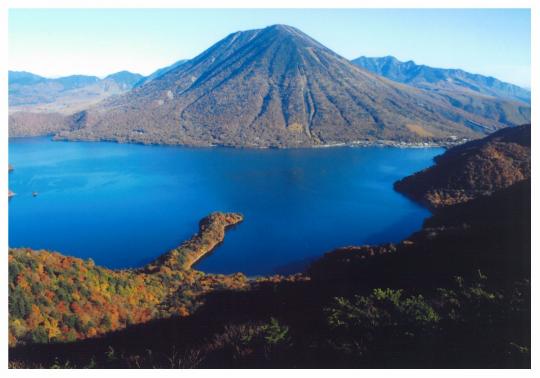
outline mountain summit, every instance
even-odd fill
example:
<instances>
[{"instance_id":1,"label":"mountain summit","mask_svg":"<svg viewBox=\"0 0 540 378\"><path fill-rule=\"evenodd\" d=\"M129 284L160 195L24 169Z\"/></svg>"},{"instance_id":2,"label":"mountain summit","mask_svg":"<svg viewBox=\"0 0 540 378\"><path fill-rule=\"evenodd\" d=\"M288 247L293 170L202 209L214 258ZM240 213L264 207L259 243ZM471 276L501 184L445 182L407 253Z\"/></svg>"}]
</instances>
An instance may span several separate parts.
<instances>
[{"instance_id":1,"label":"mountain summit","mask_svg":"<svg viewBox=\"0 0 540 378\"><path fill-rule=\"evenodd\" d=\"M112 97L92 108L71 117L65 130L59 134L58 138L82 140L108 140L171 144L275 147L307 146L370 140L437 141L459 138L473 138L511 124L497 115L478 114L454 107L447 98L391 81L361 69L294 27L283 25L275 25L262 29L232 33L196 57L172 69L155 79L121 96Z\"/></svg>"}]
</instances>

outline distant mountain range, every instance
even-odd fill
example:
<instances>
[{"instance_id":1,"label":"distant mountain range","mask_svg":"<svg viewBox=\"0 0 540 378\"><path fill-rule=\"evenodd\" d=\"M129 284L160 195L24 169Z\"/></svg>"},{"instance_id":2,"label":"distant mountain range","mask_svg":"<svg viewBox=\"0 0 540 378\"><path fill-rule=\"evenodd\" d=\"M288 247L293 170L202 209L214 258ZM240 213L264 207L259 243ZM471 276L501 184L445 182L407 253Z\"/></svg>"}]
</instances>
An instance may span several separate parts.
<instances>
[{"instance_id":1,"label":"distant mountain range","mask_svg":"<svg viewBox=\"0 0 540 378\"><path fill-rule=\"evenodd\" d=\"M460 92L470 93L490 96L524 102L530 104L531 96L530 91L515 85L503 82L492 77L469 73L460 69L448 69L436 68L424 65L419 65L411 60L404 62L400 61L392 56L373 58L363 56L351 61L355 64L369 71L398 82L407 84L418 88L437 91Z\"/></svg>"},{"instance_id":2,"label":"distant mountain range","mask_svg":"<svg viewBox=\"0 0 540 378\"><path fill-rule=\"evenodd\" d=\"M8 71L9 93L9 106L16 109L22 107L22 109L63 111L64 113L83 109L110 96L125 93L135 87L139 87L157 78L185 62L187 60L180 60L169 66L161 68L149 75L145 76L127 71L122 71L109 75L102 79L95 76L81 75L74 75L57 78L46 78L26 71ZM73 104L81 109L74 109Z\"/></svg>"},{"instance_id":3,"label":"distant mountain range","mask_svg":"<svg viewBox=\"0 0 540 378\"><path fill-rule=\"evenodd\" d=\"M85 108L110 96L124 93L132 89L135 83L141 80L144 76L126 71L117 72L102 79L95 76L75 75L58 78L47 78L27 72L9 71L8 75L9 91L9 105L11 109L27 109L68 113Z\"/></svg>"},{"instance_id":4,"label":"distant mountain range","mask_svg":"<svg viewBox=\"0 0 540 378\"><path fill-rule=\"evenodd\" d=\"M220 145L254 147L279 147L310 146L381 140L408 142L444 141L478 137L503 127L530 122L530 105L480 93L454 90L441 91L398 83L358 67L297 29L284 25L274 25L266 28L233 33L191 60L178 62L134 83L132 90L117 96L112 96L63 119L48 122L41 120L57 138L73 140L108 140L130 142L194 145ZM36 134L31 132L35 118L29 110L10 114L10 136Z\"/></svg>"},{"instance_id":5,"label":"distant mountain range","mask_svg":"<svg viewBox=\"0 0 540 378\"><path fill-rule=\"evenodd\" d=\"M161 68L149 75L145 76L127 71L122 71L109 75L102 79L95 76L81 75L74 75L57 78L46 78L26 71L8 71L9 93L9 105L11 111L50 112L57 112L69 114L85 109L108 97L124 93L134 88L139 87L155 79L186 62L186 60L180 60L166 67Z\"/></svg>"}]
</instances>

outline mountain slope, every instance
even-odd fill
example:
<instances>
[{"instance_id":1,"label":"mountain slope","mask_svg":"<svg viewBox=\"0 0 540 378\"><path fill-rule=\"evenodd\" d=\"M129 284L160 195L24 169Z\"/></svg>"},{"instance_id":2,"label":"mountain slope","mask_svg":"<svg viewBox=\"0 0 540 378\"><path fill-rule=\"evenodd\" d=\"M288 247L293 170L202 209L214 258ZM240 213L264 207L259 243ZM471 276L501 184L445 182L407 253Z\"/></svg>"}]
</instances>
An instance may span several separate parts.
<instances>
[{"instance_id":1,"label":"mountain slope","mask_svg":"<svg viewBox=\"0 0 540 378\"><path fill-rule=\"evenodd\" d=\"M503 82L492 77L487 77L482 75L469 73L459 69L448 69L436 68L424 65L418 65L413 61L402 62L392 56L373 58L363 56L351 61L355 64L372 72L398 82L405 83L422 89L433 90L437 89L442 90L474 92L483 95L524 102L530 104L531 99L531 95L530 91L515 85Z\"/></svg>"},{"instance_id":2,"label":"mountain slope","mask_svg":"<svg viewBox=\"0 0 540 378\"><path fill-rule=\"evenodd\" d=\"M443 154L435 158L435 165L413 175L407 177L395 183L395 189L431 207L440 207L468 201L477 197L489 194L512 185L517 182L530 178L531 174L531 125L524 125L518 127L508 128L498 131L483 139L469 142L450 149Z\"/></svg>"},{"instance_id":3,"label":"mountain slope","mask_svg":"<svg viewBox=\"0 0 540 378\"><path fill-rule=\"evenodd\" d=\"M142 77L139 81L135 83L133 87L139 87L155 79L160 77L171 70L176 68L178 67L187 61L187 60L183 59L176 62L171 65L161 68L155 71L149 75L145 77Z\"/></svg>"},{"instance_id":4,"label":"mountain slope","mask_svg":"<svg viewBox=\"0 0 540 378\"><path fill-rule=\"evenodd\" d=\"M86 111L84 117L77 116L77 122L69 121L72 130L59 133L58 139L108 140L191 145L274 146L280 147L305 146L383 139L413 142L424 141L445 141L458 138L474 138L508 125L497 117L485 117L454 107L446 98L390 81L362 70L295 28L282 25L275 25L264 29L233 33L193 59L169 71L160 77L122 96L104 102Z\"/></svg>"},{"instance_id":5,"label":"mountain slope","mask_svg":"<svg viewBox=\"0 0 540 378\"><path fill-rule=\"evenodd\" d=\"M66 123L66 116L57 112L27 112L22 111L10 114L9 115L9 137L22 137L45 136L55 135L57 133L61 130L67 130L68 126Z\"/></svg>"}]
</instances>

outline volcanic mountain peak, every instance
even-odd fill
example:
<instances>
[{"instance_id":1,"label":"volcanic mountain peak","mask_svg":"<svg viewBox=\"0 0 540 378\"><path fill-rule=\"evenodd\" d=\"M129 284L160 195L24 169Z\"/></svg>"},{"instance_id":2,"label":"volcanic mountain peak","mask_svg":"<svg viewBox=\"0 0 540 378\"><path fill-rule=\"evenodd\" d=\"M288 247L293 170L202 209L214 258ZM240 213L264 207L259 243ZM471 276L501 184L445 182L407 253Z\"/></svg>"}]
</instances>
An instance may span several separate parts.
<instances>
[{"instance_id":1,"label":"volcanic mountain peak","mask_svg":"<svg viewBox=\"0 0 540 378\"><path fill-rule=\"evenodd\" d=\"M182 65L171 70L160 78L170 83L171 77L189 74L188 85L178 83L181 91L199 86L208 80L214 77L216 73L234 68L231 72L232 76L246 69L255 69L271 63L268 74L274 76L281 74L283 70L302 63L299 56L306 53L310 54L310 49L319 49L338 58L338 55L333 52L296 28L285 25L277 24L265 28L231 33L191 60ZM285 60L289 61L289 66L273 71Z\"/></svg>"},{"instance_id":2,"label":"volcanic mountain peak","mask_svg":"<svg viewBox=\"0 0 540 378\"><path fill-rule=\"evenodd\" d=\"M311 37L300 30L294 27L288 25L280 24L275 24L259 30L261 34L267 34L281 39L282 40L288 40L295 41L299 43L303 44L307 47L317 47L325 49L330 51L329 49Z\"/></svg>"},{"instance_id":3,"label":"volcanic mountain peak","mask_svg":"<svg viewBox=\"0 0 540 378\"><path fill-rule=\"evenodd\" d=\"M411 142L448 141L463 138L474 138L511 124L517 124L509 117L500 117L494 104L460 107L443 95L432 93L388 80L356 66L296 28L285 25L273 25L265 28L232 33L194 58L172 68L165 73L123 95L113 97L69 119L56 136L61 139L108 140L169 144L273 147L285 147L387 140ZM514 104L504 104L519 119L524 117Z\"/></svg>"},{"instance_id":4,"label":"volcanic mountain peak","mask_svg":"<svg viewBox=\"0 0 540 378\"><path fill-rule=\"evenodd\" d=\"M250 42L256 38L260 38L261 40L268 39L273 39L282 42L288 40L302 45L314 47L315 46L326 49L327 48L303 32L296 28L288 25L280 24L276 24L260 29L256 29L244 31L238 31L227 36L222 42L231 43L242 40L246 42Z\"/></svg>"}]
</instances>

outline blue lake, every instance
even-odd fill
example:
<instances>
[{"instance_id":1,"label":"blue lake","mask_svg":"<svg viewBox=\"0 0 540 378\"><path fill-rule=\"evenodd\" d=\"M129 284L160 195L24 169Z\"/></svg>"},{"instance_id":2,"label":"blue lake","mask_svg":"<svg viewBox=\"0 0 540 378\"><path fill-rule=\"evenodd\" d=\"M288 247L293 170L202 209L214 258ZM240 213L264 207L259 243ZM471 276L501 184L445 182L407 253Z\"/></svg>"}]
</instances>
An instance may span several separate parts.
<instances>
[{"instance_id":1,"label":"blue lake","mask_svg":"<svg viewBox=\"0 0 540 378\"><path fill-rule=\"evenodd\" d=\"M197 231L199 219L215 210L242 212L246 220L227 233L224 243L195 267L200 270L216 273L242 272L251 275L290 271L334 248L349 245L398 241L418 229L429 212L394 191L392 185L395 180L431 165L433 157L441 153L443 149L353 148L292 149L286 150L250 150L219 148L194 148L134 145L109 143L53 142L46 138L24 138L9 140L9 161L15 169L9 175L9 188L17 194L9 201L9 243L11 247L28 247L58 251L64 254L93 259L96 263L112 268L140 266L191 237Z\"/></svg>"}]
</instances>

